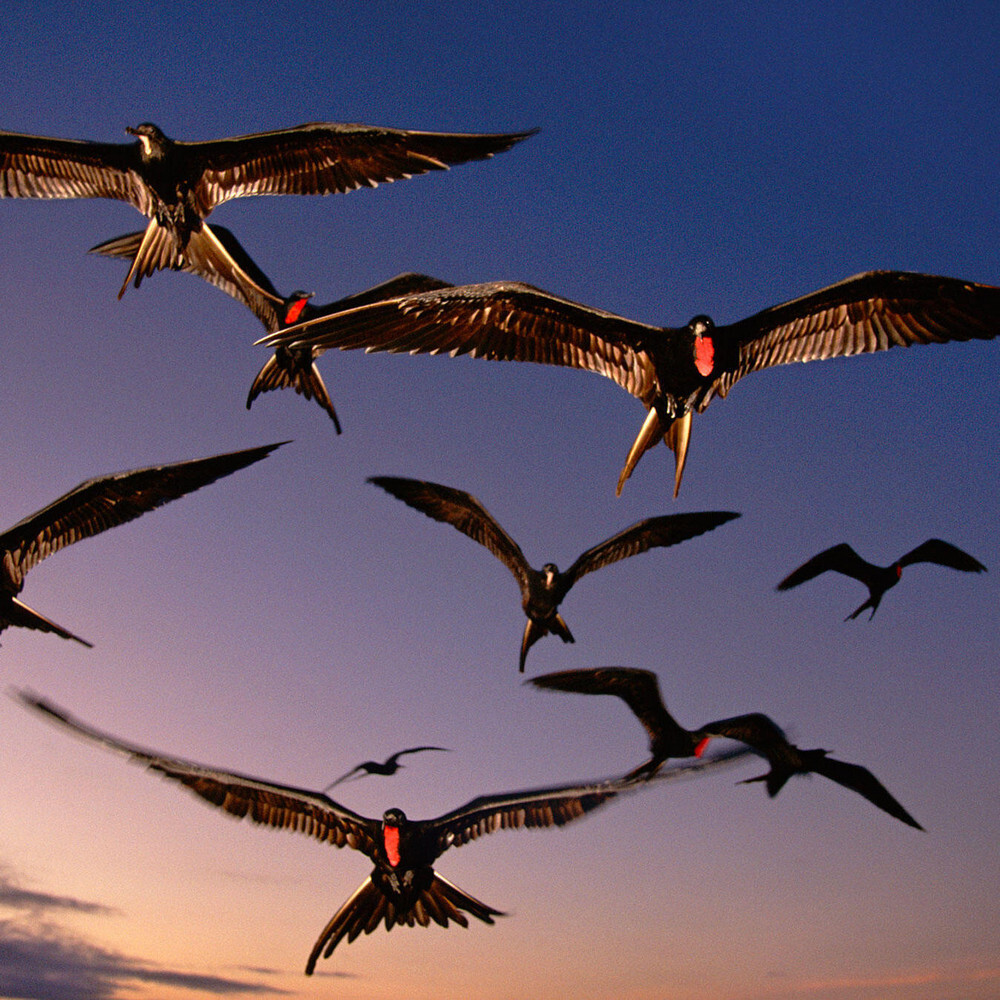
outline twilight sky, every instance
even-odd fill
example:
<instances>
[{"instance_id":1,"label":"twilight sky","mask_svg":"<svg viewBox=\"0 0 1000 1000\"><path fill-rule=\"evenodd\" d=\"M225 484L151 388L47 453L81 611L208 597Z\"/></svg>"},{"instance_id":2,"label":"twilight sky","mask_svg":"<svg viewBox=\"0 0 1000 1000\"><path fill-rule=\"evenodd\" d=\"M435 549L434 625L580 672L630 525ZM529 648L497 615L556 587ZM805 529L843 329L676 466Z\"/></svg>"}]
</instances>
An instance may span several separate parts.
<instances>
[{"instance_id":1,"label":"twilight sky","mask_svg":"<svg viewBox=\"0 0 1000 1000\"><path fill-rule=\"evenodd\" d=\"M696 420L680 499L672 501L673 458L662 445L647 455L617 501L613 485L644 410L606 378L540 366L328 352L319 362L345 430L339 438L321 409L286 391L243 404L266 350L252 347L262 328L244 307L192 276L159 273L116 303L123 265L85 254L93 244L145 225L119 202L0 201L0 394L9 432L0 455L0 516L8 526L94 474L294 439L262 463L45 562L28 576L23 599L96 646L10 629L1 636L0 679L45 694L91 724L173 755L318 790L359 761L425 742L454 752L411 757L398 775L338 787L339 802L372 816L395 804L415 818L435 816L479 794L610 775L644 760L645 736L620 701L533 691L515 670L523 622L513 578L486 550L364 483L376 473L436 480L477 495L535 563L569 564L582 550L644 516L692 510L740 510L743 518L673 549L648 553L584 579L562 605L576 645L546 637L531 650L527 675L611 663L652 669L682 725L758 709L772 715L799 743L869 767L927 830L913 831L823 778L793 779L776 800L737 780L761 772L757 763L631 796L563 830L504 832L443 856L440 873L509 916L492 927L380 931L339 948L310 981L301 972L315 936L370 869L363 855L239 822L0 699L0 996L41 998L360 997L681 1000L986 1000L1000 993L998 482L1000 343L935 346L756 373ZM542 131L497 159L340 197L241 199L216 210L279 289L308 288L323 303L410 269L458 283L510 278L646 322L680 324L701 311L724 323L871 268L914 269L999 285L997 187L1000 12L994 4L769 4L559 4L209 3L160 11L102 1L66 11L10 0L5 11L4 130L120 142L126 126L151 119L176 139L215 138L327 119L441 131ZM990 567L985 577L915 566L870 621L841 621L865 596L859 583L830 575L783 595L773 585L812 554L841 540L885 564L932 535L954 542Z\"/></svg>"}]
</instances>

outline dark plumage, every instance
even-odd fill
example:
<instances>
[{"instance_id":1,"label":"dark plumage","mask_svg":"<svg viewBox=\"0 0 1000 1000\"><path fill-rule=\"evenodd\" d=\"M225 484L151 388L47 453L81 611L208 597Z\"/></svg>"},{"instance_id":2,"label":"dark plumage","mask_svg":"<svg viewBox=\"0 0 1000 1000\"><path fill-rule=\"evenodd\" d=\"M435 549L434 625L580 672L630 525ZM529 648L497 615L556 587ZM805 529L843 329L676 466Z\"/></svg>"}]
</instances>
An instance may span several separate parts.
<instances>
[{"instance_id":1,"label":"dark plumage","mask_svg":"<svg viewBox=\"0 0 1000 1000\"><path fill-rule=\"evenodd\" d=\"M545 634L554 633L567 643L575 640L557 608L576 581L588 573L655 547L670 546L709 531L740 515L732 512L704 512L662 516L642 520L584 552L564 573L555 564L547 563L538 571L530 567L519 547L476 498L465 492L439 484L397 477L377 476L368 480L433 519L448 523L489 550L512 572L521 591L523 609L528 618L522 640L518 670L524 671L526 655L531 646Z\"/></svg>"},{"instance_id":2,"label":"dark plumage","mask_svg":"<svg viewBox=\"0 0 1000 1000\"><path fill-rule=\"evenodd\" d=\"M701 314L681 328L651 326L575 303L522 283L502 282L453 287L399 298L304 323L264 338L261 343L324 351L330 349L469 355L490 360L529 361L593 371L610 378L642 402L650 412L627 457L618 485L618 493L641 457L661 437L675 453L675 497L683 474L693 413L703 411L715 396L723 397L745 375L779 364L841 357L915 344L995 338L1000 330L1000 288L925 274L883 271L865 273L727 325L718 326Z\"/></svg>"},{"instance_id":3,"label":"dark plumage","mask_svg":"<svg viewBox=\"0 0 1000 1000\"><path fill-rule=\"evenodd\" d=\"M96 197L124 200L150 219L118 298L133 279L136 286L156 269L181 266L186 260L197 259L202 267L215 269L228 279L232 277L232 260L202 223L212 210L229 199L258 195L320 195L342 192L417 175L503 152L533 133L491 134L454 134L410 131L347 123L311 123L290 128L202 142L174 141L149 122L125 130L138 141L120 144L80 141L0 132L0 197L63 198Z\"/></svg>"},{"instance_id":4,"label":"dark plumage","mask_svg":"<svg viewBox=\"0 0 1000 1000\"><path fill-rule=\"evenodd\" d=\"M774 797L793 774L817 773L859 794L890 815L917 829L923 829L866 768L830 758L826 749L801 750L789 742L780 728L767 715L752 713L710 722L693 731L682 728L668 711L662 699L656 675L646 670L620 667L602 668L564 671L533 678L530 683L543 688L581 693L615 695L626 702L648 733L651 759L625 776L626 780L653 777L669 758L700 756L711 738L720 737L742 742L767 759L770 765L769 773L748 779L744 783L764 781L769 796Z\"/></svg>"},{"instance_id":5,"label":"dark plumage","mask_svg":"<svg viewBox=\"0 0 1000 1000\"><path fill-rule=\"evenodd\" d=\"M312 294L297 290L283 297L229 229L204 223L204 229L210 229L233 263L227 275L188 256L177 263L178 269L200 276L249 308L257 317L268 332L275 332L289 325L389 298L445 287L445 283L418 273L404 273L364 291L321 306L311 304ZM279 346L254 379L246 403L248 410L259 393L290 387L307 400L314 399L333 420L337 434L341 433L341 425L322 378L313 360L320 352L307 348L291 348ZM92 252L115 258L135 259L144 234L136 232L109 240L93 248Z\"/></svg>"},{"instance_id":6,"label":"dark plumage","mask_svg":"<svg viewBox=\"0 0 1000 1000\"><path fill-rule=\"evenodd\" d=\"M481 796L433 820L410 821L400 809L387 809L381 819L368 818L342 806L324 794L291 787L166 756L119 740L73 719L62 710L26 692L14 692L22 703L81 736L99 743L183 785L208 802L237 817L249 817L254 823L301 832L337 847L348 846L365 854L374 864L373 871L330 920L312 949L305 972L311 975L320 956L329 957L342 938L350 941L384 923L388 931L397 925L428 926L431 920L446 928L450 921L468 927L467 913L491 925L501 913L454 886L435 871L432 864L444 852L501 829L563 826L637 786L635 782L606 781ZM659 776L684 775L715 766L714 760L680 767Z\"/></svg>"},{"instance_id":7,"label":"dark plumage","mask_svg":"<svg viewBox=\"0 0 1000 1000\"><path fill-rule=\"evenodd\" d=\"M370 775L375 774L383 776L391 776L404 766L399 760L400 756L427 751L443 751L447 752L447 748L443 748L435 746L419 746L396 752L383 762L367 761L361 763L350 770L322 790L326 792L359 772ZM361 777L365 775L357 775Z\"/></svg>"},{"instance_id":8,"label":"dark plumage","mask_svg":"<svg viewBox=\"0 0 1000 1000\"><path fill-rule=\"evenodd\" d=\"M73 543L134 519L145 513L262 459L277 447L278 443L212 457L112 474L85 481L41 510L27 517L0 535L0 631L9 626L19 626L56 634L89 647L89 643L34 611L18 599L26 573L46 557Z\"/></svg>"},{"instance_id":9,"label":"dark plumage","mask_svg":"<svg viewBox=\"0 0 1000 1000\"><path fill-rule=\"evenodd\" d=\"M947 542L937 539L929 539L887 567L876 566L864 560L846 543L841 543L817 554L781 581L776 589L783 591L797 586L827 571L833 571L857 579L869 589L869 598L843 620L854 620L864 609L871 608L870 621L874 615L884 594L898 583L904 567L919 562L928 562L967 572L986 572L986 567L973 557Z\"/></svg>"}]
</instances>

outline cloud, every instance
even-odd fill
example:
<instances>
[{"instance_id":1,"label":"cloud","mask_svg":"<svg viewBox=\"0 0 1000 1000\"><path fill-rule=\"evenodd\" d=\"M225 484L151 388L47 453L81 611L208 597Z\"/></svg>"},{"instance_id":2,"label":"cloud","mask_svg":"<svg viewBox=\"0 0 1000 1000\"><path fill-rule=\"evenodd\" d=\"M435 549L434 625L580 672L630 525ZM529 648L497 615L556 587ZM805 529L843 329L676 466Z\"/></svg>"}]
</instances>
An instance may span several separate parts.
<instances>
[{"instance_id":1,"label":"cloud","mask_svg":"<svg viewBox=\"0 0 1000 1000\"><path fill-rule=\"evenodd\" d=\"M231 996L254 994L280 995L288 992L255 981L166 969L95 945L42 916L49 911L112 915L117 911L100 904L22 888L9 866L0 864L0 905L19 911L19 917L0 920L0 996L22 1000L113 1000L125 984L139 982L192 990L204 995ZM254 974L267 974L270 970L258 969Z\"/></svg>"}]
</instances>

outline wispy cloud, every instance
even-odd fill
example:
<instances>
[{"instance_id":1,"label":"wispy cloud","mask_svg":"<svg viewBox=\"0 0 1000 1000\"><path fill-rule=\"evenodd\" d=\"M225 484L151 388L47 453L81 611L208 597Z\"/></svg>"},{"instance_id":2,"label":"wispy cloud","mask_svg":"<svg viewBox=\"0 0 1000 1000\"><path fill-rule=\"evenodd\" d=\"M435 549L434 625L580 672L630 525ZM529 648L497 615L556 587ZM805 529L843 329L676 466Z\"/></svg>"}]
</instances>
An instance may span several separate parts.
<instances>
[{"instance_id":1,"label":"wispy cloud","mask_svg":"<svg viewBox=\"0 0 1000 1000\"><path fill-rule=\"evenodd\" d=\"M261 982L167 969L95 945L46 918L46 913L71 912L112 916L117 911L97 903L23 888L9 867L0 864L0 905L19 911L18 917L0 920L0 996L30 1000L112 1000L126 984L139 982L192 990L204 995L227 996L261 994L278 995L288 993ZM252 970L255 975L267 975L271 970Z\"/></svg>"}]
</instances>

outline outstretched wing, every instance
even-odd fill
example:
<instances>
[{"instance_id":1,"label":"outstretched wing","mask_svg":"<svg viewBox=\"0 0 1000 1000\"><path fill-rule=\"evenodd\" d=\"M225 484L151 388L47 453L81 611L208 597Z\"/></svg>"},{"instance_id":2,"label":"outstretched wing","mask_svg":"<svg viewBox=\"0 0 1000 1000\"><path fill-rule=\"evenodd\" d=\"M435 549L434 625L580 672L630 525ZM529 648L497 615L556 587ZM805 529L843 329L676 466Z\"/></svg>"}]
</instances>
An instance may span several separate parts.
<instances>
[{"instance_id":1,"label":"outstretched wing","mask_svg":"<svg viewBox=\"0 0 1000 1000\"><path fill-rule=\"evenodd\" d=\"M73 733L118 753L185 786L204 800L239 818L248 817L257 824L300 832L338 847L348 846L374 858L380 823L344 808L324 794L277 784L234 772L221 771L181 759L164 756L146 748L122 741L76 720L54 705L25 691L16 691L16 697L26 706L36 710Z\"/></svg>"},{"instance_id":2,"label":"outstretched wing","mask_svg":"<svg viewBox=\"0 0 1000 1000\"><path fill-rule=\"evenodd\" d=\"M633 395L648 401L655 395L656 377L643 343L663 335L661 329L569 301L519 282L494 282L485 284L458 286L398 298L302 323L265 338L260 343L315 347L322 351L333 349L462 355L489 360L533 362L592 371L611 379Z\"/></svg>"},{"instance_id":3,"label":"outstretched wing","mask_svg":"<svg viewBox=\"0 0 1000 1000\"><path fill-rule=\"evenodd\" d=\"M776 590L783 591L795 587L827 571L834 571L864 582L870 577L872 566L860 557L856 553L847 543L841 543L817 554L787 576L777 586Z\"/></svg>"},{"instance_id":4,"label":"outstretched wing","mask_svg":"<svg viewBox=\"0 0 1000 1000\"><path fill-rule=\"evenodd\" d=\"M216 206L232 198L254 195L318 195L344 192L406 178L470 161L488 158L533 135L534 131L501 134L441 133L403 130L351 123L309 123L291 128L203 142L175 142L175 147L185 160L196 204L203 218Z\"/></svg>"},{"instance_id":5,"label":"outstretched wing","mask_svg":"<svg viewBox=\"0 0 1000 1000\"><path fill-rule=\"evenodd\" d=\"M747 374L772 366L798 361L811 361L880 351L899 346L995 338L1000 332L1000 288L946 277L901 271L876 271L859 274L815 292L765 310L718 331L718 340L726 342L728 350L738 352L738 363L719 377L698 403L703 410L714 395L725 396L734 383Z\"/></svg>"},{"instance_id":6,"label":"outstretched wing","mask_svg":"<svg viewBox=\"0 0 1000 1000\"><path fill-rule=\"evenodd\" d=\"M461 807L425 824L438 856L450 847L459 847L482 836L504 829L537 828L562 826L602 806L622 794L649 787L649 782L626 777L579 785L558 786L475 798ZM654 777L657 782L696 775L727 765L744 756L749 751L739 748L715 756L665 767Z\"/></svg>"},{"instance_id":7,"label":"outstretched wing","mask_svg":"<svg viewBox=\"0 0 1000 1000\"><path fill-rule=\"evenodd\" d=\"M101 197L125 201L147 215L150 205L147 190L133 167L137 160L137 144L113 144L36 136L0 131L0 197L57 199Z\"/></svg>"},{"instance_id":8,"label":"outstretched wing","mask_svg":"<svg viewBox=\"0 0 1000 1000\"><path fill-rule=\"evenodd\" d=\"M29 516L0 535L0 552L10 553L9 567L22 577L41 560L68 545L139 517L143 514L262 459L283 442L201 459L107 475L86 481L41 510Z\"/></svg>"},{"instance_id":9,"label":"outstretched wing","mask_svg":"<svg viewBox=\"0 0 1000 1000\"><path fill-rule=\"evenodd\" d=\"M601 667L601 668L567 670L534 677L527 682L541 688L577 693L613 695L622 699L637 718L652 739L670 728L676 729L680 728L664 705L656 674L648 670L620 667Z\"/></svg>"},{"instance_id":10,"label":"outstretched wing","mask_svg":"<svg viewBox=\"0 0 1000 1000\"><path fill-rule=\"evenodd\" d=\"M449 524L486 548L506 565L515 577L522 591L527 587L530 569L520 548L478 500L463 491L434 483L399 477L376 476L367 479L428 517Z\"/></svg>"},{"instance_id":11,"label":"outstretched wing","mask_svg":"<svg viewBox=\"0 0 1000 1000\"><path fill-rule=\"evenodd\" d=\"M879 808L908 825L917 829L924 829L900 804L871 772L863 766L833 759L827 756L821 756L812 763L811 769L817 773L836 782L862 796Z\"/></svg>"},{"instance_id":12,"label":"outstretched wing","mask_svg":"<svg viewBox=\"0 0 1000 1000\"><path fill-rule=\"evenodd\" d=\"M900 566L905 566L919 562L929 562L966 572L986 572L986 567L973 557L948 542L938 539L929 539L906 554L899 561Z\"/></svg>"},{"instance_id":13,"label":"outstretched wing","mask_svg":"<svg viewBox=\"0 0 1000 1000\"><path fill-rule=\"evenodd\" d=\"M585 574L656 547L668 547L709 531L740 516L737 512L703 512L661 516L645 519L627 528L583 553L563 575L567 588Z\"/></svg>"}]
</instances>

